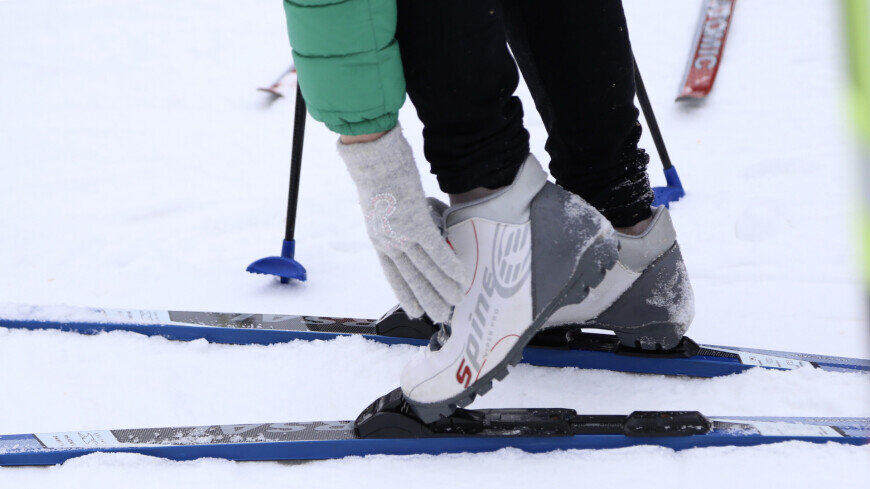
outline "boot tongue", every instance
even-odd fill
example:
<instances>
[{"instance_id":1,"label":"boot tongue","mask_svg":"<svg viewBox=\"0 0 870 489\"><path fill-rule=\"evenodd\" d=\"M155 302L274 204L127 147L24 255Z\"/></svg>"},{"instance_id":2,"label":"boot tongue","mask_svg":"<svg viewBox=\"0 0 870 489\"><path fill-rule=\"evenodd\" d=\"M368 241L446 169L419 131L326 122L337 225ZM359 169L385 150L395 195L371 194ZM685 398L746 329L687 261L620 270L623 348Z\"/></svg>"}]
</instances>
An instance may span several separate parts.
<instances>
[{"instance_id":1,"label":"boot tongue","mask_svg":"<svg viewBox=\"0 0 870 489\"><path fill-rule=\"evenodd\" d=\"M502 223L521 224L529 221L530 203L547 181L547 175L536 158L530 154L520 168L512 184L491 195L475 201L452 206L445 212L443 217L446 229L474 217L482 218Z\"/></svg>"}]
</instances>

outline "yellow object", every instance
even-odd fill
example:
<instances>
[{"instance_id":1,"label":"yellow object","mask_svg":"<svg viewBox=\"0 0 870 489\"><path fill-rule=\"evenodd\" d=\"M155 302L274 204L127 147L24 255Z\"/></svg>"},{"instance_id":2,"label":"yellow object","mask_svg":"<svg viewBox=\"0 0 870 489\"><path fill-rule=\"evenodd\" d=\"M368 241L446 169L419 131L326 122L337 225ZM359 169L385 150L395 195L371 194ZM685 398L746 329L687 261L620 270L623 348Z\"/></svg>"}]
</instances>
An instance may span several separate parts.
<instances>
[{"instance_id":1,"label":"yellow object","mask_svg":"<svg viewBox=\"0 0 870 489\"><path fill-rule=\"evenodd\" d=\"M849 67L852 90L852 105L859 130L865 145L870 145L870 0L845 0L845 19L846 23L849 54Z\"/></svg>"},{"instance_id":2,"label":"yellow object","mask_svg":"<svg viewBox=\"0 0 870 489\"><path fill-rule=\"evenodd\" d=\"M865 283L870 285L870 0L844 0L844 15L848 45L848 64L850 76L851 106L858 131L861 157L860 168L862 179L862 206L860 214L863 251L862 255Z\"/></svg>"}]
</instances>

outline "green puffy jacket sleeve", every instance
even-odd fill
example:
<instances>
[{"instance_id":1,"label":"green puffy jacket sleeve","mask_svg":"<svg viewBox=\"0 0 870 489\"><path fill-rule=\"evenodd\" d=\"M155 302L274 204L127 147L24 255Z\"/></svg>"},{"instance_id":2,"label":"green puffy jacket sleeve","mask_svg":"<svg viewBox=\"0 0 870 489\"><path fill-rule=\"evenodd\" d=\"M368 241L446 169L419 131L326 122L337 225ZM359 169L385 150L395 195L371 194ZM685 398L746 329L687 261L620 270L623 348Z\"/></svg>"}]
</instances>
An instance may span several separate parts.
<instances>
[{"instance_id":1,"label":"green puffy jacket sleeve","mask_svg":"<svg viewBox=\"0 0 870 489\"><path fill-rule=\"evenodd\" d=\"M359 135L389 130L396 125L399 111L405 100L405 84L398 44L394 38L396 27L396 0L283 0L289 35L300 86L312 117L326 124L329 129L344 135Z\"/></svg>"}]
</instances>

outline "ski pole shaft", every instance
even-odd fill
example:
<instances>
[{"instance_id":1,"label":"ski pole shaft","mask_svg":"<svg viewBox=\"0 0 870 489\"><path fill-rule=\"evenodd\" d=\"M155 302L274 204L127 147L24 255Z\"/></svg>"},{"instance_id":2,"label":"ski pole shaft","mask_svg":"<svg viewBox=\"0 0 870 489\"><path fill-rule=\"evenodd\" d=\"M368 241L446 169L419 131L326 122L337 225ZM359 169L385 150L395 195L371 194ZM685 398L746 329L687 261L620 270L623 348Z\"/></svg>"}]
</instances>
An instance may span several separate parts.
<instances>
[{"instance_id":1,"label":"ski pole shaft","mask_svg":"<svg viewBox=\"0 0 870 489\"><path fill-rule=\"evenodd\" d=\"M285 237L285 241L294 241L295 227L299 187L302 155L306 117L307 114L306 105L297 81L295 109L291 157L291 169L286 220Z\"/></svg>"},{"instance_id":2,"label":"ski pole shaft","mask_svg":"<svg viewBox=\"0 0 870 489\"><path fill-rule=\"evenodd\" d=\"M654 114L649 97L646 90L636 60L633 56L635 79L638 98L651 135L662 163L665 171L673 167L668 154L662 135Z\"/></svg>"}]
</instances>

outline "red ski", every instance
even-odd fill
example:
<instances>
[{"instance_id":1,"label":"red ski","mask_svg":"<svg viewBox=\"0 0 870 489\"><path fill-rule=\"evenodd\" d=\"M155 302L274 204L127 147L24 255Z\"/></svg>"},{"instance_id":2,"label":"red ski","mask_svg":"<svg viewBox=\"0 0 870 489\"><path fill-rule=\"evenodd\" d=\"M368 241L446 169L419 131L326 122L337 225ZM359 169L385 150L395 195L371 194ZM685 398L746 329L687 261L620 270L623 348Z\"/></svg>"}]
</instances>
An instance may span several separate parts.
<instances>
[{"instance_id":1,"label":"red ski","mask_svg":"<svg viewBox=\"0 0 870 489\"><path fill-rule=\"evenodd\" d=\"M267 87L261 87L257 90L270 94L270 103L285 96L287 90L287 86L290 85L291 79L295 77L296 71L295 67L292 63L290 66L274 83Z\"/></svg>"},{"instance_id":2,"label":"red ski","mask_svg":"<svg viewBox=\"0 0 870 489\"><path fill-rule=\"evenodd\" d=\"M708 95L714 83L721 61L734 7L737 0L704 0L692 49L684 75L677 101L696 99L702 99Z\"/></svg>"}]
</instances>

